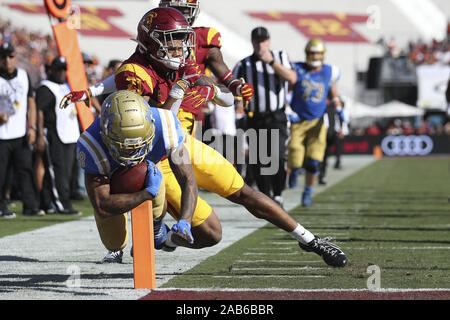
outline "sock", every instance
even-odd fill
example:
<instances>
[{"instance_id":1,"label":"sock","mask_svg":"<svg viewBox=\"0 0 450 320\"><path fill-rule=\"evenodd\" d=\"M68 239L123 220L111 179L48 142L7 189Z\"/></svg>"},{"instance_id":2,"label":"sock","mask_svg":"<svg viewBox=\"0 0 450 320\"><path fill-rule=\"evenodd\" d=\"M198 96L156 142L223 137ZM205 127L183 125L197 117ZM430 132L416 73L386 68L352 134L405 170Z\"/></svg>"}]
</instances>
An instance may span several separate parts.
<instances>
[{"instance_id":1,"label":"sock","mask_svg":"<svg viewBox=\"0 0 450 320\"><path fill-rule=\"evenodd\" d=\"M153 219L153 223L154 233L155 235L159 233L163 222L163 219L161 218L156 218L158 219Z\"/></svg>"},{"instance_id":2,"label":"sock","mask_svg":"<svg viewBox=\"0 0 450 320\"><path fill-rule=\"evenodd\" d=\"M165 246L166 245L170 247L177 247L178 245L173 242L171 238L173 233L174 232L170 231L167 234L167 238L165 242Z\"/></svg>"},{"instance_id":3,"label":"sock","mask_svg":"<svg viewBox=\"0 0 450 320\"><path fill-rule=\"evenodd\" d=\"M306 193L310 193L311 194L313 190L313 187L307 186L305 186L304 191Z\"/></svg>"},{"instance_id":4,"label":"sock","mask_svg":"<svg viewBox=\"0 0 450 320\"><path fill-rule=\"evenodd\" d=\"M312 241L315 237L312 233L303 227L302 225L298 224L296 228L291 232L290 231L290 235L303 244L307 244Z\"/></svg>"}]
</instances>

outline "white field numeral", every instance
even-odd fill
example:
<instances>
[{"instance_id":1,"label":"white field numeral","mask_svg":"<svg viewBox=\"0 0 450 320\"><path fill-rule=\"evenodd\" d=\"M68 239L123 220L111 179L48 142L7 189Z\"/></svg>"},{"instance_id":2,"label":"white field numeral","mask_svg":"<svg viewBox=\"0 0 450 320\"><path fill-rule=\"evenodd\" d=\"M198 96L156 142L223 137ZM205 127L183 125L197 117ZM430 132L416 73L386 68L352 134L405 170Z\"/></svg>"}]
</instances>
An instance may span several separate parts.
<instances>
[{"instance_id":1,"label":"white field numeral","mask_svg":"<svg viewBox=\"0 0 450 320\"><path fill-rule=\"evenodd\" d=\"M80 278L81 271L79 266L75 265L71 265L67 267L66 273L70 275L68 279L66 281L66 287L71 288L80 288L81 286L81 276Z\"/></svg>"},{"instance_id":2,"label":"white field numeral","mask_svg":"<svg viewBox=\"0 0 450 320\"><path fill-rule=\"evenodd\" d=\"M370 275L367 280L367 288L370 290L379 290L381 287L381 271L379 266L375 265L371 265L367 267L366 273L370 274Z\"/></svg>"}]
</instances>

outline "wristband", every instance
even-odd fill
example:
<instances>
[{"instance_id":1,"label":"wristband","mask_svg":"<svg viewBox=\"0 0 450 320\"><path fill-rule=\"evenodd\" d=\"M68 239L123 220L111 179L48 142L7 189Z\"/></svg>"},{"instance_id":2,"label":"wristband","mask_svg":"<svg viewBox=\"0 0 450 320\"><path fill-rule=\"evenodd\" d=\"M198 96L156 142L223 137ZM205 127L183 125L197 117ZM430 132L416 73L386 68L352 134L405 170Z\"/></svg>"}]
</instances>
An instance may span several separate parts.
<instances>
[{"instance_id":1,"label":"wristband","mask_svg":"<svg viewBox=\"0 0 450 320\"><path fill-rule=\"evenodd\" d=\"M228 89L236 96L240 96L241 95L239 86L240 86L241 83L240 82L238 79L234 79L227 85Z\"/></svg>"},{"instance_id":2,"label":"wristband","mask_svg":"<svg viewBox=\"0 0 450 320\"><path fill-rule=\"evenodd\" d=\"M226 74L222 77L219 80L220 83L224 83L225 81L229 79L233 76L230 70L228 70Z\"/></svg>"},{"instance_id":3,"label":"wristband","mask_svg":"<svg viewBox=\"0 0 450 320\"><path fill-rule=\"evenodd\" d=\"M178 80L173 86L169 94L171 97L178 100L179 99L183 99L184 94L186 90L187 90L189 86L186 81L182 80Z\"/></svg>"}]
</instances>

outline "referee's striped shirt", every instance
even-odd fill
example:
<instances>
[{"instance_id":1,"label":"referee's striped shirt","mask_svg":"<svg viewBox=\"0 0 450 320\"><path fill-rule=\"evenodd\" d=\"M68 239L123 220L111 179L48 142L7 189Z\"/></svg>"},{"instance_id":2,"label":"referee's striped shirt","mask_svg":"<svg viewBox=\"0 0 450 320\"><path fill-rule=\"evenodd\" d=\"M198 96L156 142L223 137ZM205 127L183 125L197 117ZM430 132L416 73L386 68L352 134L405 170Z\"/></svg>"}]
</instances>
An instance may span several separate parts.
<instances>
[{"instance_id":1,"label":"referee's striped shirt","mask_svg":"<svg viewBox=\"0 0 450 320\"><path fill-rule=\"evenodd\" d=\"M272 112L279 110L284 108L287 102L287 98L288 82L275 73L272 67L258 58L255 54L247 57L238 62L233 70L233 75L238 79L243 78L254 87L254 95L247 108L248 111L254 112L254 114ZM293 69L293 67L286 52L282 50L280 51L272 51L274 60L288 68Z\"/></svg>"}]
</instances>

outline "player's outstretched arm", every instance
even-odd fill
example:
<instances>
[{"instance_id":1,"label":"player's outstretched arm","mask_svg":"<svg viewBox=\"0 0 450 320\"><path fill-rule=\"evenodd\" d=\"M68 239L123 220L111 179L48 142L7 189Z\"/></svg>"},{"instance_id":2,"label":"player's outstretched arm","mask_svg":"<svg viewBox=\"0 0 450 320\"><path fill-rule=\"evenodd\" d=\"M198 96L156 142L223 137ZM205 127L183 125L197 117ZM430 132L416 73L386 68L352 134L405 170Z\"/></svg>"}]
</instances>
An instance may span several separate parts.
<instances>
[{"instance_id":1,"label":"player's outstretched arm","mask_svg":"<svg viewBox=\"0 0 450 320\"><path fill-rule=\"evenodd\" d=\"M198 189L192 165L190 162L188 151L182 144L178 148L169 154L168 158L170 166L180 186L182 192L181 199L180 217L177 223L172 228L173 234L177 235L176 239L172 238L178 245L185 245L181 242L185 241L190 244L194 244L194 239L191 232L191 222L193 214L197 204L198 193Z\"/></svg>"},{"instance_id":2,"label":"player's outstretched arm","mask_svg":"<svg viewBox=\"0 0 450 320\"><path fill-rule=\"evenodd\" d=\"M178 148L170 153L168 157L169 163L172 170L181 188L182 192L180 215L180 219L183 219L189 222L192 220L193 213L197 204L198 190L196 179L190 159L188 151L182 143Z\"/></svg>"},{"instance_id":3,"label":"player's outstretched arm","mask_svg":"<svg viewBox=\"0 0 450 320\"><path fill-rule=\"evenodd\" d=\"M85 183L88 196L98 217L102 218L106 218L122 214L135 208L145 201L155 198L145 189L135 193L129 194L110 194L110 180L107 176L101 175L96 175L85 173Z\"/></svg>"},{"instance_id":4,"label":"player's outstretched arm","mask_svg":"<svg viewBox=\"0 0 450 320\"><path fill-rule=\"evenodd\" d=\"M68 107L72 103L88 100L91 106L91 98L104 94L111 93L116 91L116 87L114 79L114 75L107 76L108 77L85 90L73 91L64 96L60 103L59 107L63 109Z\"/></svg>"},{"instance_id":5,"label":"player's outstretched arm","mask_svg":"<svg viewBox=\"0 0 450 320\"><path fill-rule=\"evenodd\" d=\"M253 86L242 79L239 80L235 78L230 70L223 60L223 56L219 48L214 47L209 50L207 60L207 64L213 73L221 83L229 89L233 96L242 97L246 104L252 99L254 91Z\"/></svg>"}]
</instances>

